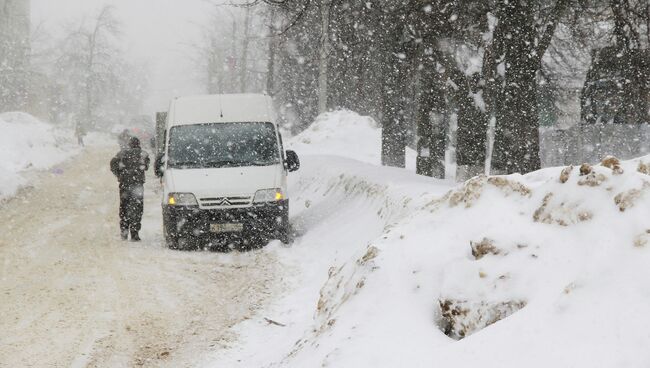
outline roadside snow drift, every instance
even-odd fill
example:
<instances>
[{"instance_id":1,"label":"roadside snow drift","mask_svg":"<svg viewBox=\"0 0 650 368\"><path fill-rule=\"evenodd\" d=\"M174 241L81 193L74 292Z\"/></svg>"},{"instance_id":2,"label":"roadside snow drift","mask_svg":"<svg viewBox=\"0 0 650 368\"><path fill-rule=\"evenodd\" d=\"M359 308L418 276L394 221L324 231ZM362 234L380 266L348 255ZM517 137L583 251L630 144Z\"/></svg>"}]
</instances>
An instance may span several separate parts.
<instances>
[{"instance_id":1,"label":"roadside snow drift","mask_svg":"<svg viewBox=\"0 0 650 368\"><path fill-rule=\"evenodd\" d=\"M349 110L342 110L332 113L326 113L321 115L304 131L291 139L289 143L290 148L295 150L299 153L308 154L340 156L379 166L382 160L379 154L381 147L381 130L379 125L372 117L362 116ZM415 166L416 154L414 150L406 148L406 165L409 170L414 170Z\"/></svg>"},{"instance_id":2,"label":"roadside snow drift","mask_svg":"<svg viewBox=\"0 0 650 368\"><path fill-rule=\"evenodd\" d=\"M292 248L268 247L286 263L287 275L282 286L285 295L258 317L237 327L242 343L216 355L208 366L329 367L554 367L647 367L650 363L650 316L646 312L650 303L650 157L621 163L612 157L592 166L546 169L523 176L476 177L458 186L414 175L403 170L379 167L359 161L376 163L355 140L331 142L310 131L310 147L298 135L292 142L303 160L303 169L292 182L292 219L300 235ZM320 140L325 147L339 145L338 156L348 152L352 158L319 155ZM331 114L318 120L324 125L342 120L341 114ZM343 125L337 135L348 138Z\"/></svg>"},{"instance_id":3,"label":"roadside snow drift","mask_svg":"<svg viewBox=\"0 0 650 368\"><path fill-rule=\"evenodd\" d=\"M332 155L353 158L360 161L380 165L380 159L377 154L377 146L381 141L381 131L378 125L372 118L359 115L353 112L344 110L336 113L330 113L321 115L304 131L291 139L289 145L298 152L311 153L317 153L321 155Z\"/></svg>"},{"instance_id":4,"label":"roadside snow drift","mask_svg":"<svg viewBox=\"0 0 650 368\"><path fill-rule=\"evenodd\" d=\"M0 200L13 195L19 188L27 183L22 173L30 169L40 170L47 169L61 162L69 157L75 152L75 148L68 142L50 125L39 120L28 114L17 112L0 114L0 160Z\"/></svg>"}]
</instances>

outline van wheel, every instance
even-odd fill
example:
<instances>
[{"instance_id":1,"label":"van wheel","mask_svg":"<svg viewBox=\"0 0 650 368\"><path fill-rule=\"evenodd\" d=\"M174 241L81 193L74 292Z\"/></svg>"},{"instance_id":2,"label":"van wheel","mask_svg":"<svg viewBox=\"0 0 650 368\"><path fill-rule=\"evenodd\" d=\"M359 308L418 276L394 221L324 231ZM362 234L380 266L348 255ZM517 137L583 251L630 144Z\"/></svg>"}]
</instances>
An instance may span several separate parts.
<instances>
[{"instance_id":1,"label":"van wheel","mask_svg":"<svg viewBox=\"0 0 650 368\"><path fill-rule=\"evenodd\" d=\"M169 230L168 225L166 221L163 221L163 233L165 236L165 241L168 248L174 250L179 250L179 238Z\"/></svg>"},{"instance_id":2,"label":"van wheel","mask_svg":"<svg viewBox=\"0 0 650 368\"><path fill-rule=\"evenodd\" d=\"M293 240L291 234L291 226L288 224L279 229L278 233L278 238L282 243L286 245L290 244Z\"/></svg>"},{"instance_id":3,"label":"van wheel","mask_svg":"<svg viewBox=\"0 0 650 368\"><path fill-rule=\"evenodd\" d=\"M174 250L178 250L179 248L178 243L178 239L172 236L166 236L165 238L167 247L170 249Z\"/></svg>"}]
</instances>

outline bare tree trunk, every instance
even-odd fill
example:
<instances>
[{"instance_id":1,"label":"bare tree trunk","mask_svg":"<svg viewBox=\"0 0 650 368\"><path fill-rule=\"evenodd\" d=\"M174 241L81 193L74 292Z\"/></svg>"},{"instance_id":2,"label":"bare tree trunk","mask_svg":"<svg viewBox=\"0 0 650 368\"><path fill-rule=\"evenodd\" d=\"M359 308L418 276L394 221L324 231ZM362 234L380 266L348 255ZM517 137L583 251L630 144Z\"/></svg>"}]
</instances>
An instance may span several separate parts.
<instances>
[{"instance_id":1,"label":"bare tree trunk","mask_svg":"<svg viewBox=\"0 0 650 368\"><path fill-rule=\"evenodd\" d=\"M403 8L385 9L384 22L389 25L384 31L381 49L383 54L382 67L383 76L382 87L382 156L382 165L402 168L406 167L406 152L408 124L406 111L409 106L408 90L412 87L413 75L413 62L415 54L415 44L408 34L408 23L400 21L402 14L407 15Z\"/></svg>"},{"instance_id":2,"label":"bare tree trunk","mask_svg":"<svg viewBox=\"0 0 650 368\"><path fill-rule=\"evenodd\" d=\"M539 123L538 119L537 88L536 74L538 69L534 55L535 33L532 10L518 1L504 5L503 17L497 29L502 32L494 31L504 46L505 79L502 94L497 111L497 121L493 161L493 166L501 172L509 174L518 172L524 173L540 169L538 131ZM514 33L518 37L511 37Z\"/></svg>"},{"instance_id":3,"label":"bare tree trunk","mask_svg":"<svg viewBox=\"0 0 650 368\"><path fill-rule=\"evenodd\" d=\"M235 91L235 87L237 83L236 78L237 80L237 69L239 66L237 60L237 41L235 36L237 33L237 23L233 15L232 24L232 29L231 50L230 57L228 61L228 66L230 74L230 84L228 92L232 92Z\"/></svg>"},{"instance_id":4,"label":"bare tree trunk","mask_svg":"<svg viewBox=\"0 0 650 368\"><path fill-rule=\"evenodd\" d=\"M402 51L395 54L400 56L390 56L398 61L392 61L391 70L387 76L384 85L384 100L382 108L383 121L382 122L382 165L403 168L406 166L406 156L407 134L408 125L406 111L408 98L407 97L407 90L411 77L410 64L406 61L413 55L406 55L410 54L409 45L400 41L399 47Z\"/></svg>"},{"instance_id":5,"label":"bare tree trunk","mask_svg":"<svg viewBox=\"0 0 650 368\"><path fill-rule=\"evenodd\" d=\"M518 172L525 173L537 170L541 167L539 140L539 118L537 98L537 73L541 66L541 60L551 42L553 35L561 17L569 5L569 0L557 0L545 29L541 35L536 34L534 10L524 1L518 0L502 4L502 15L495 30L494 41L498 43L496 49L499 54L503 54L505 70L504 85L497 103L496 115L497 119L493 157L493 166L501 172L510 174Z\"/></svg>"},{"instance_id":6,"label":"bare tree trunk","mask_svg":"<svg viewBox=\"0 0 650 368\"><path fill-rule=\"evenodd\" d=\"M216 40L212 39L208 51L208 63L206 73L207 71L207 92L210 94L215 94L220 93L223 88L222 84L223 76L222 78L223 70L223 61L222 56L218 47Z\"/></svg>"},{"instance_id":7,"label":"bare tree trunk","mask_svg":"<svg viewBox=\"0 0 650 368\"><path fill-rule=\"evenodd\" d=\"M276 31L273 22L276 14L276 10L272 7L269 16L269 23L268 50L267 76L266 85L266 93L273 97L274 92L274 88L275 80L274 82L275 70L276 48L276 42L275 35Z\"/></svg>"},{"instance_id":8,"label":"bare tree trunk","mask_svg":"<svg viewBox=\"0 0 650 368\"><path fill-rule=\"evenodd\" d=\"M420 98L418 116L417 114L418 138L416 168L416 174L429 176L441 179L445 179L445 157L447 129L448 122L447 113L441 114L433 110L436 104L435 101L436 96L428 92Z\"/></svg>"},{"instance_id":9,"label":"bare tree trunk","mask_svg":"<svg viewBox=\"0 0 650 368\"><path fill-rule=\"evenodd\" d=\"M321 24L321 35L319 55L318 95L318 110L319 114L326 112L328 107L328 83L329 61L330 43L329 36L330 16L331 14L332 0L321 0L320 6Z\"/></svg>"},{"instance_id":10,"label":"bare tree trunk","mask_svg":"<svg viewBox=\"0 0 650 368\"><path fill-rule=\"evenodd\" d=\"M95 51L96 37L98 30L98 26L96 26L93 33L90 36L88 40L88 46L89 52L86 67L85 99L86 104L85 109L84 119L87 126L93 118L93 99L92 92L94 81L93 74Z\"/></svg>"},{"instance_id":11,"label":"bare tree trunk","mask_svg":"<svg viewBox=\"0 0 650 368\"><path fill-rule=\"evenodd\" d=\"M250 41L249 37L251 18L251 7L247 5L245 12L243 37L241 55L239 69L239 76L240 92L245 93L247 89L248 57L249 45Z\"/></svg>"},{"instance_id":12,"label":"bare tree trunk","mask_svg":"<svg viewBox=\"0 0 650 368\"><path fill-rule=\"evenodd\" d=\"M650 47L650 2L648 2L646 6L646 12L645 16L646 20L646 37L648 44L647 46Z\"/></svg>"},{"instance_id":13,"label":"bare tree trunk","mask_svg":"<svg viewBox=\"0 0 650 368\"><path fill-rule=\"evenodd\" d=\"M422 55L420 62L421 67L420 76L418 106L418 112L416 116L418 141L417 148L416 174L445 179L445 158L448 115L447 111L448 105L444 97L447 93L445 85L446 77L437 72L435 66L438 60L431 55ZM437 39L425 39L425 46L436 44ZM420 53L425 49L421 48Z\"/></svg>"}]
</instances>

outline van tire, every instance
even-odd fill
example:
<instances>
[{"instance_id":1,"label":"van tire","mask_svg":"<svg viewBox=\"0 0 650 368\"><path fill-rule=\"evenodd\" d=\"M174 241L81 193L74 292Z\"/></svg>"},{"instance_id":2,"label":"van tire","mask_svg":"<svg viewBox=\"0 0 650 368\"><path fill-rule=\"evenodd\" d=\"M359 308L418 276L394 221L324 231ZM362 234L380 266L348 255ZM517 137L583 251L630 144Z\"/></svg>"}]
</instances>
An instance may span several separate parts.
<instances>
[{"instance_id":1,"label":"van tire","mask_svg":"<svg viewBox=\"0 0 650 368\"><path fill-rule=\"evenodd\" d=\"M176 236L170 232L168 226L167 221L163 220L163 232L166 244L169 249L175 250L179 250L179 240L177 236Z\"/></svg>"},{"instance_id":2,"label":"van tire","mask_svg":"<svg viewBox=\"0 0 650 368\"><path fill-rule=\"evenodd\" d=\"M177 250L179 249L178 244L178 239L172 236L166 236L165 238L166 244L168 248L173 250Z\"/></svg>"},{"instance_id":3,"label":"van tire","mask_svg":"<svg viewBox=\"0 0 650 368\"><path fill-rule=\"evenodd\" d=\"M278 231L278 240L280 240L283 244L287 245L291 243L293 239L292 240L291 232L291 228L289 224L282 226Z\"/></svg>"}]
</instances>

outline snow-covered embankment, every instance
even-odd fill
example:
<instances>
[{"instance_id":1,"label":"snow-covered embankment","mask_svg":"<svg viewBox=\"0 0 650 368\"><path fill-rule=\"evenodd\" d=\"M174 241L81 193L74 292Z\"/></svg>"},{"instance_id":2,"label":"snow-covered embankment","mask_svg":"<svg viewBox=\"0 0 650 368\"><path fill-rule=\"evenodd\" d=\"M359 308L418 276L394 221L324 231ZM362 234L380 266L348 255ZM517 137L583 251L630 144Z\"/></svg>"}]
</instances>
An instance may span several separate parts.
<instances>
[{"instance_id":1,"label":"snow-covered embankment","mask_svg":"<svg viewBox=\"0 0 650 368\"><path fill-rule=\"evenodd\" d=\"M216 357L219 364L228 366L357 367L435 366L452 364L457 367L646 366L650 362L647 306L650 302L650 178L647 167L650 157L618 164L613 159L596 166L547 169L524 176L477 177L451 190L452 184L415 176L407 172L363 163L371 154L366 138L371 132L359 135L359 143L341 144L339 136L348 138L342 121L352 118L346 113L328 115L321 123L291 141L302 156L304 165L292 186L293 219L302 235L292 248L270 247L286 263L285 296L258 317L238 327L243 343ZM319 146L312 137L324 131L339 132L321 140L323 147L340 146L335 152ZM319 151L342 154L349 158L319 155ZM323 128L327 122L337 129Z\"/></svg>"},{"instance_id":2,"label":"snow-covered embankment","mask_svg":"<svg viewBox=\"0 0 650 368\"><path fill-rule=\"evenodd\" d=\"M29 183L24 174L28 170L42 170L50 168L73 155L78 149L71 144L70 139L65 137L51 125L41 121L27 114L18 112L0 114L0 167L0 200L12 196L21 187Z\"/></svg>"}]
</instances>

